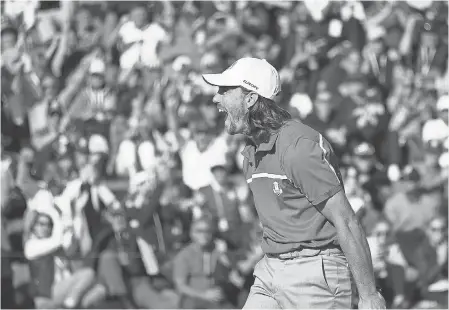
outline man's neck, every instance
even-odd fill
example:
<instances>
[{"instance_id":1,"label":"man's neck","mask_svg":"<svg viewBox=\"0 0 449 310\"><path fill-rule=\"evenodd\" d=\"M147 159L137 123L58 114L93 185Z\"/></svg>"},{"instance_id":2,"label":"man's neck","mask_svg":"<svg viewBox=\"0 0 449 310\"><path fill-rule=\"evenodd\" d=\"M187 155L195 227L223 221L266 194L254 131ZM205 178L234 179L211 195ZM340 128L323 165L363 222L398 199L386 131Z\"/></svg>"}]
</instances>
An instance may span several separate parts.
<instances>
[{"instance_id":1,"label":"man's neck","mask_svg":"<svg viewBox=\"0 0 449 310\"><path fill-rule=\"evenodd\" d=\"M263 143L268 143L270 139L271 135L271 134L267 132L261 135L250 135L248 136L249 138L256 147L258 147Z\"/></svg>"}]
</instances>

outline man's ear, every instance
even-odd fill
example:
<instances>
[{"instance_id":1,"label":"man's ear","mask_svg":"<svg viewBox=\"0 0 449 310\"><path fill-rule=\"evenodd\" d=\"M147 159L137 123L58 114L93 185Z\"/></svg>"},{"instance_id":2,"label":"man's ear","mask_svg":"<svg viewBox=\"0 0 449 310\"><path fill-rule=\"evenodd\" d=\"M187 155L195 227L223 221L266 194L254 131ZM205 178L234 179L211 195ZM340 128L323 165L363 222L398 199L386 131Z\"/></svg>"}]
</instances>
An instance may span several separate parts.
<instances>
[{"instance_id":1,"label":"man's ear","mask_svg":"<svg viewBox=\"0 0 449 310\"><path fill-rule=\"evenodd\" d=\"M250 93L246 95L245 100L246 105L248 109L252 107L257 101L259 96L258 94L254 92L250 92Z\"/></svg>"}]
</instances>

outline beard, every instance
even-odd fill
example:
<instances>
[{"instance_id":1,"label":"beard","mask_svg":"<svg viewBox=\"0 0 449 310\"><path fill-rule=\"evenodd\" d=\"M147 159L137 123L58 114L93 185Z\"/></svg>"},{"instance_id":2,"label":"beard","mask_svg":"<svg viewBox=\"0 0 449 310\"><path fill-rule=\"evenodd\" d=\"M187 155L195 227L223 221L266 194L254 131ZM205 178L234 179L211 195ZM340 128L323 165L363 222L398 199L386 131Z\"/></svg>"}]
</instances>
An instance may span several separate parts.
<instances>
[{"instance_id":1,"label":"beard","mask_svg":"<svg viewBox=\"0 0 449 310\"><path fill-rule=\"evenodd\" d=\"M225 124L226 131L231 135L241 134L248 135L250 134L249 124L248 123L246 115L242 118L234 118L228 114L226 117Z\"/></svg>"}]
</instances>

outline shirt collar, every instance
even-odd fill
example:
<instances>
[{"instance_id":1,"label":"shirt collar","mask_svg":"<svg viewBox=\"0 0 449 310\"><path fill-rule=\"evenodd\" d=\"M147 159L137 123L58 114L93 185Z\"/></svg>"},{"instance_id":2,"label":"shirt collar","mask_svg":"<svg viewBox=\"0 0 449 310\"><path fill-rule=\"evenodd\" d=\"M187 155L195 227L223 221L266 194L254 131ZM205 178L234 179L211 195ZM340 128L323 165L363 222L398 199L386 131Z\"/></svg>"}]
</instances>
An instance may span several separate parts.
<instances>
[{"instance_id":1,"label":"shirt collar","mask_svg":"<svg viewBox=\"0 0 449 310\"><path fill-rule=\"evenodd\" d=\"M241 153L244 157L250 160L253 158L256 152L263 151L267 152L272 150L276 142L279 135L279 131L275 132L277 133L272 134L267 142L262 143L257 147L255 146L253 142L248 142L247 144Z\"/></svg>"},{"instance_id":2,"label":"shirt collar","mask_svg":"<svg viewBox=\"0 0 449 310\"><path fill-rule=\"evenodd\" d=\"M278 131L275 133L271 134L269 140L266 142L261 143L256 149L256 152L263 151L271 151L273 148L276 142L279 135L279 131Z\"/></svg>"}]
</instances>

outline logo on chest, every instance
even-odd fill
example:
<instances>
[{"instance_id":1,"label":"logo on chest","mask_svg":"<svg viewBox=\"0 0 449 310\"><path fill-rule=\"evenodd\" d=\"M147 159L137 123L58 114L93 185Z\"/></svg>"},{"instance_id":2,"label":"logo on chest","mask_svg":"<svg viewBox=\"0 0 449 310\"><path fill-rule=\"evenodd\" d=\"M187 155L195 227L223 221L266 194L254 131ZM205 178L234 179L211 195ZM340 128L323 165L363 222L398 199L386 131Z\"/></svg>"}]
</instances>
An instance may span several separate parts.
<instances>
[{"instance_id":1,"label":"logo on chest","mask_svg":"<svg viewBox=\"0 0 449 310\"><path fill-rule=\"evenodd\" d=\"M282 189L277 181L273 182L273 192L278 196L279 196L283 193Z\"/></svg>"}]
</instances>

